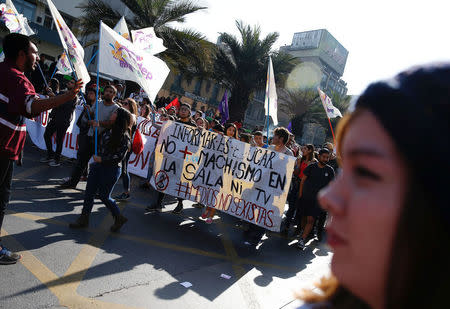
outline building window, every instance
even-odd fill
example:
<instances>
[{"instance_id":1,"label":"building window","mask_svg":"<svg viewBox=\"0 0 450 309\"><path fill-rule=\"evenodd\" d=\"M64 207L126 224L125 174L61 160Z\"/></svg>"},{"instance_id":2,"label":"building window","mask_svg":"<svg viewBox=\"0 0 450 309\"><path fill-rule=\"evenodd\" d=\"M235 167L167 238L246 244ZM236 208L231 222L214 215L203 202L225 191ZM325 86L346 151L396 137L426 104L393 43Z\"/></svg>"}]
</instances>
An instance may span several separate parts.
<instances>
[{"instance_id":1,"label":"building window","mask_svg":"<svg viewBox=\"0 0 450 309\"><path fill-rule=\"evenodd\" d=\"M14 3L14 5L19 13L24 15L30 23L34 21L33 17L37 6L24 0L15 0Z\"/></svg>"}]
</instances>

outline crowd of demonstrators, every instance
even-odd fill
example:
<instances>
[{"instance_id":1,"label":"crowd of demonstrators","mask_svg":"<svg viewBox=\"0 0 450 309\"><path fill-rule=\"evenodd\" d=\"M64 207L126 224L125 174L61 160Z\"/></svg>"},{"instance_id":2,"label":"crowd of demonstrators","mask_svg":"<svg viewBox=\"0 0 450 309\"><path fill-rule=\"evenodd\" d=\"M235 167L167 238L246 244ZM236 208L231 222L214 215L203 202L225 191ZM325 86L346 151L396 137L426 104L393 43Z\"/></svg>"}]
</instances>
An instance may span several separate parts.
<instances>
[{"instance_id":1,"label":"crowd of demonstrators","mask_svg":"<svg viewBox=\"0 0 450 309\"><path fill-rule=\"evenodd\" d=\"M26 136L25 118L32 118L47 110L54 108L74 99L82 86L82 81L77 81L73 89L65 93L46 98L42 98L38 96L33 85L23 72L31 72L35 70L39 59L37 46L32 43L28 37L24 35L14 33L6 36L3 40L3 49L5 56L4 62L0 63L0 174L0 230L4 219L6 209L10 200L12 179L14 163L18 158L24 147ZM0 264L14 264L22 257L9 250L0 242Z\"/></svg>"},{"instance_id":2,"label":"crowd of demonstrators","mask_svg":"<svg viewBox=\"0 0 450 309\"><path fill-rule=\"evenodd\" d=\"M269 149L298 158L294 175L298 179L291 184L290 205L287 216L291 222L295 214L298 229L304 227L304 234L308 234L311 227L311 220L307 214L316 210L305 203L298 203L299 196L294 192L302 192L300 181L305 185L305 193L312 186L302 181L308 177L305 167L313 161L312 156L314 149L307 151L308 147L302 149L304 157L298 154L300 148L295 142L294 137L287 129L280 127L275 129L270 144L263 140L268 138L259 130L248 134L239 122L220 124L220 117L206 119L207 115L204 110L192 111L189 104L181 102L178 109L174 106L166 110L160 103L154 107L146 97L139 97L139 103L132 98L124 99L124 87L116 81L113 86L110 82L100 90L98 101L98 120L95 120L95 106L97 85L90 83L86 89L85 97L86 103L82 103L83 110L75 123L79 128L78 147L77 158L70 174L59 187L63 189L75 188L84 175L87 175L87 182L82 213L75 223L70 224L73 229L87 227L93 203L93 198L97 194L115 218L111 231L118 231L127 220L120 214L115 201L127 201L130 197L130 177L127 168L131 152L130 145L137 127L137 116L147 119L155 113L158 105L159 121L171 120L204 130L209 130L252 145ZM51 99L39 100L35 98L34 102L40 101L45 102L55 100L56 103L41 105L45 107L28 114L18 114L28 117L46 109L53 108L44 136L47 148L47 156L40 161L59 167L64 137L72 119L75 107L80 100L76 94L80 87L80 83L70 79L66 83L66 92L59 92L59 80L51 79L47 88L43 89L43 93ZM147 179L147 185L152 191L155 197L147 208L147 212L161 212L164 194L150 187L148 182L154 172L149 168ZM256 245L260 242L265 232L263 228L250 223L245 233L246 243ZM205 208L201 216L210 225L213 221L215 209L196 203L194 207ZM111 193L120 176L123 183L123 192L111 199ZM179 215L183 210L183 199L179 198L172 212ZM56 151L53 151L51 138L56 133ZM97 130L98 138L97 155L95 155L95 136ZM307 218L304 226L300 224L302 215ZM166 106L168 100L159 98L159 102L164 102ZM150 162L154 162L154 154L151 155ZM87 166L93 156L94 163ZM34 62L39 58L34 54ZM26 109L31 104L26 101ZM28 90L31 94L36 95L34 91ZM310 183L315 181L311 175ZM10 252L11 257L16 257Z\"/></svg>"}]
</instances>

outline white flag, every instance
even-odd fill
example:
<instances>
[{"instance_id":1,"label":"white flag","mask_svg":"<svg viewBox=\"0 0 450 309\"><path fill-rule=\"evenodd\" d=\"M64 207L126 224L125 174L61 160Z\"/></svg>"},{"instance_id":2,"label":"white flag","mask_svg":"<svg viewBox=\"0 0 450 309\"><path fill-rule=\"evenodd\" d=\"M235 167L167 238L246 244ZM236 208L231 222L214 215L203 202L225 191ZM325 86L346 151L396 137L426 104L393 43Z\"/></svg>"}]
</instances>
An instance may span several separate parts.
<instances>
[{"instance_id":1,"label":"white flag","mask_svg":"<svg viewBox=\"0 0 450 309\"><path fill-rule=\"evenodd\" d=\"M10 30L11 33L19 33L25 35L30 36L34 34L33 30L29 27L28 23L27 18L20 14L19 14L11 0L6 0L6 3L0 5L0 19L4 22L6 27Z\"/></svg>"},{"instance_id":2,"label":"white flag","mask_svg":"<svg viewBox=\"0 0 450 309\"><path fill-rule=\"evenodd\" d=\"M319 87L318 89L319 95L321 99L322 103L323 106L328 118L342 117L342 116L341 112L337 108L333 106L332 101Z\"/></svg>"},{"instance_id":3,"label":"white flag","mask_svg":"<svg viewBox=\"0 0 450 309\"><path fill-rule=\"evenodd\" d=\"M275 126L278 124L277 111L277 98L276 87L273 68L271 57L269 57L269 62L267 76L265 103L264 103L266 115L270 116Z\"/></svg>"},{"instance_id":4,"label":"white flag","mask_svg":"<svg viewBox=\"0 0 450 309\"><path fill-rule=\"evenodd\" d=\"M123 15L116 25L113 30L115 31L126 39L131 41L130 34L124 17Z\"/></svg>"},{"instance_id":5,"label":"white flag","mask_svg":"<svg viewBox=\"0 0 450 309\"><path fill-rule=\"evenodd\" d=\"M163 44L163 40L157 37L154 31L153 27L146 28L137 30L131 30L134 45L139 48L147 52L152 55L160 53L166 50L166 48Z\"/></svg>"},{"instance_id":6,"label":"white flag","mask_svg":"<svg viewBox=\"0 0 450 309\"><path fill-rule=\"evenodd\" d=\"M47 0L48 5L58 32L61 42L64 48L68 53L74 69L76 73L78 79L82 79L85 86L90 80L90 77L84 62L84 50L79 42L66 24L64 20L55 6L51 0Z\"/></svg>"},{"instance_id":7,"label":"white flag","mask_svg":"<svg viewBox=\"0 0 450 309\"><path fill-rule=\"evenodd\" d=\"M73 72L68 59L66 53L64 52L59 59L56 66L58 71L57 72L64 75L69 75Z\"/></svg>"},{"instance_id":8,"label":"white flag","mask_svg":"<svg viewBox=\"0 0 450 309\"><path fill-rule=\"evenodd\" d=\"M148 54L141 50L135 47L133 43L127 40L118 34L105 24L101 22L100 38L99 43L99 68L100 72L122 79L134 81L140 85L148 95L152 103L167 77L170 71L165 62L158 58Z\"/></svg>"}]
</instances>

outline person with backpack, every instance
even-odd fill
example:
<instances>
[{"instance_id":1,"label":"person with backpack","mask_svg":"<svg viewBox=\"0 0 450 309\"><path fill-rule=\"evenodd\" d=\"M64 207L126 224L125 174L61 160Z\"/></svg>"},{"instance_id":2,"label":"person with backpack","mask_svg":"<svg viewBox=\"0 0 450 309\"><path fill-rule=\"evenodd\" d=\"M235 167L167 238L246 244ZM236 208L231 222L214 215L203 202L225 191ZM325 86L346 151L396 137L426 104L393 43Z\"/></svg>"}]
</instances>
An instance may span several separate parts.
<instances>
[{"instance_id":1,"label":"person with backpack","mask_svg":"<svg viewBox=\"0 0 450 309\"><path fill-rule=\"evenodd\" d=\"M69 225L70 228L84 228L88 226L89 222L89 217L92 210L95 196L97 191L101 200L111 213L114 219L114 223L110 229L113 232L118 232L122 226L128 219L122 215L115 201L111 197L111 193L120 175L120 169L119 164L125 157L131 146L131 134L132 118L131 114L127 109L119 108L110 116L110 121L113 123L111 129L104 130L99 139L97 154L93 158L95 162L91 164L86 186L85 195L82 212L78 219Z\"/></svg>"}]
</instances>

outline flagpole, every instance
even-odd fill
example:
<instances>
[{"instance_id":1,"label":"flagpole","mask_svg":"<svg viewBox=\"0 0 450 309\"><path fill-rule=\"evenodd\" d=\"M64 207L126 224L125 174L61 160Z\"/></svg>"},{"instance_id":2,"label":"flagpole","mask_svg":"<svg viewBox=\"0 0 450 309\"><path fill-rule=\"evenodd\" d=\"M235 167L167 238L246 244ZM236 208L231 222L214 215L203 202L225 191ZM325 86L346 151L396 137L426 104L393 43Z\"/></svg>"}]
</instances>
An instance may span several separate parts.
<instances>
[{"instance_id":1,"label":"flagpole","mask_svg":"<svg viewBox=\"0 0 450 309\"><path fill-rule=\"evenodd\" d=\"M96 97L95 116L95 121L98 122L98 108L99 88L99 67L100 59L97 59L97 79L96 93ZM98 134L98 126L96 126L95 129L95 156L97 156L97 152ZM100 20L99 33L99 44L97 52L99 52L100 48L100 43L102 31L102 20Z\"/></svg>"},{"instance_id":2,"label":"flagpole","mask_svg":"<svg viewBox=\"0 0 450 309\"><path fill-rule=\"evenodd\" d=\"M50 78L51 80L53 78L58 68L57 67L56 65L55 68Z\"/></svg>"},{"instance_id":3,"label":"flagpole","mask_svg":"<svg viewBox=\"0 0 450 309\"><path fill-rule=\"evenodd\" d=\"M267 86L267 93L266 93L268 105L267 112L267 145L269 145L269 124L270 106L270 84L269 86L270 80L270 58L269 56L268 70L267 83L266 88Z\"/></svg>"},{"instance_id":4,"label":"flagpole","mask_svg":"<svg viewBox=\"0 0 450 309\"><path fill-rule=\"evenodd\" d=\"M64 51L71 67L72 73L74 77L75 80L78 80L78 78L76 74L76 72L72 63L71 58L69 54L67 49L64 48ZM87 103L85 99L84 95L82 91L78 92L80 93L82 99L82 103L86 106L87 106ZM89 120L91 120L90 117L89 113L87 113L88 119ZM56 71L56 68L55 69Z\"/></svg>"},{"instance_id":5,"label":"flagpole","mask_svg":"<svg viewBox=\"0 0 450 309\"><path fill-rule=\"evenodd\" d=\"M333 144L336 145L336 142L334 133L330 119L328 116L327 114L327 116L330 127L333 139Z\"/></svg>"},{"instance_id":6,"label":"flagpole","mask_svg":"<svg viewBox=\"0 0 450 309\"><path fill-rule=\"evenodd\" d=\"M91 58L86 66L86 67L90 67L89 66L97 55L98 53L98 48L97 50Z\"/></svg>"}]
</instances>

